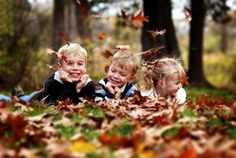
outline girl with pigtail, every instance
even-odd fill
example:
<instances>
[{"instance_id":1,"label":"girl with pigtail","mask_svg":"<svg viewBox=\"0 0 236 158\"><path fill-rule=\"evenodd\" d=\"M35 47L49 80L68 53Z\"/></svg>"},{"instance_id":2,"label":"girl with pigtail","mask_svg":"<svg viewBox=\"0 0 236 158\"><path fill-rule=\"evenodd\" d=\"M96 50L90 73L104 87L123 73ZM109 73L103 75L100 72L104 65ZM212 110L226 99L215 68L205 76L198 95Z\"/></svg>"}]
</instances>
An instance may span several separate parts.
<instances>
[{"instance_id":1,"label":"girl with pigtail","mask_svg":"<svg viewBox=\"0 0 236 158\"><path fill-rule=\"evenodd\" d=\"M152 98L161 97L173 97L175 98L177 103L179 104L183 104L185 102L186 98L186 93L184 89L182 87L182 81L185 77L186 79L186 74L183 67L182 67L181 63L178 59L170 58L166 57L166 58L157 59L157 60L143 64L141 71L142 71L142 76L140 84L141 93L143 96L147 96Z\"/></svg>"}]
</instances>

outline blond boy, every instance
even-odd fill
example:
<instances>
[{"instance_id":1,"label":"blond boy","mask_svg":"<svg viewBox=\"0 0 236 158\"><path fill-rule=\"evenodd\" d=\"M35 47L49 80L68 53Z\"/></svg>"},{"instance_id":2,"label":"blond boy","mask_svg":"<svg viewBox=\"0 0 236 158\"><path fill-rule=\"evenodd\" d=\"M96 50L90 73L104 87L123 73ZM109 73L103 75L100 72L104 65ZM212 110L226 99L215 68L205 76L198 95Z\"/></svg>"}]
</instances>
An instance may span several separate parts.
<instances>
[{"instance_id":1,"label":"blond boy","mask_svg":"<svg viewBox=\"0 0 236 158\"><path fill-rule=\"evenodd\" d=\"M44 89L36 96L34 98L38 100L45 98L45 102L52 104L56 104L58 100L59 101L69 99L75 104L81 101L80 98L89 99L93 98L95 93L95 86L93 81L88 77L90 76L86 74L87 52L83 47L76 43L69 43L69 44L62 46L57 53L58 57L58 69L56 72L49 76L44 85Z\"/></svg>"},{"instance_id":2,"label":"blond boy","mask_svg":"<svg viewBox=\"0 0 236 158\"><path fill-rule=\"evenodd\" d=\"M122 99L126 97L130 97L130 96L134 95L134 91L138 88L132 83L135 80L136 76L135 76L138 69L138 63L136 57L128 50L127 46L118 46L117 48L117 52L114 54L110 63L109 68L107 72L107 76L99 81L96 87L95 103L96 102L105 101L109 99Z\"/></svg>"}]
</instances>

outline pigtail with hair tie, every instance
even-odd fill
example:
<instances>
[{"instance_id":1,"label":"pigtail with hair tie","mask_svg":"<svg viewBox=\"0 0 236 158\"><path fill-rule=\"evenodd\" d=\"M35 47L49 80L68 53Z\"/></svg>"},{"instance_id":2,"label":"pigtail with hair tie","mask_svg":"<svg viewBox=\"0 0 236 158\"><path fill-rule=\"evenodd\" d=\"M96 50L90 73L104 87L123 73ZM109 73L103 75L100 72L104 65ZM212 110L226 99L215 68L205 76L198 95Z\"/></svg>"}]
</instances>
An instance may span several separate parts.
<instances>
[{"instance_id":1,"label":"pigtail with hair tie","mask_svg":"<svg viewBox=\"0 0 236 158\"><path fill-rule=\"evenodd\" d=\"M141 87L143 89L150 89L153 85L153 71L155 64L154 66L153 62L149 62L151 61L144 63L142 63L142 81L144 81L140 84L142 84Z\"/></svg>"}]
</instances>

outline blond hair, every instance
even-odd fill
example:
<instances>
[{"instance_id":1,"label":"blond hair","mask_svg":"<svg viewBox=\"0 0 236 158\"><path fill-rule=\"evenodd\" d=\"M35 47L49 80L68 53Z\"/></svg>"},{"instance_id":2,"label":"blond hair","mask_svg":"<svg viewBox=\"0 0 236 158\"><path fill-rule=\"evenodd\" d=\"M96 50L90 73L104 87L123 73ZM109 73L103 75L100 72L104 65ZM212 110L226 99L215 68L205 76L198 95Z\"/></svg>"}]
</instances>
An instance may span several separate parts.
<instances>
[{"instance_id":1,"label":"blond hair","mask_svg":"<svg viewBox=\"0 0 236 158\"><path fill-rule=\"evenodd\" d=\"M87 51L80 45L76 43L71 43L64 45L58 50L59 60L60 62L62 58L62 56L66 56L78 54L79 52L79 54L83 59L84 57L85 62L87 62Z\"/></svg>"},{"instance_id":2,"label":"blond hair","mask_svg":"<svg viewBox=\"0 0 236 158\"><path fill-rule=\"evenodd\" d=\"M152 62L148 62L144 64L143 63L142 72L142 76L140 85L142 89L150 89L158 83L158 81L162 80L167 81L165 80L171 77L175 74L177 74L180 79L184 77L186 74L179 59L169 58L165 57L167 58L158 59Z\"/></svg>"},{"instance_id":3,"label":"blond hair","mask_svg":"<svg viewBox=\"0 0 236 158\"><path fill-rule=\"evenodd\" d=\"M129 46L127 45L120 45L116 47L117 50L113 56L111 60L110 65L116 65L122 68L123 69L131 71L132 75L135 75L139 67L138 61L136 57L136 55L135 57L131 51L129 51Z\"/></svg>"}]
</instances>

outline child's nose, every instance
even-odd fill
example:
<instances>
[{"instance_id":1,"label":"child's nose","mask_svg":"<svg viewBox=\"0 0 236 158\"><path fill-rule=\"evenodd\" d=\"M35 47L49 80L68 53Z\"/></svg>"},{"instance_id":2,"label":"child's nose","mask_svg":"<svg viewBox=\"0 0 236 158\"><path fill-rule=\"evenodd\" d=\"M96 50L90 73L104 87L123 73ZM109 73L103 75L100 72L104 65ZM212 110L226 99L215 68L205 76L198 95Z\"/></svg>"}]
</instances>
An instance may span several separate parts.
<instances>
[{"instance_id":1,"label":"child's nose","mask_svg":"<svg viewBox=\"0 0 236 158\"><path fill-rule=\"evenodd\" d=\"M119 77L119 74L118 73L114 73L114 77L117 78Z\"/></svg>"},{"instance_id":2,"label":"child's nose","mask_svg":"<svg viewBox=\"0 0 236 158\"><path fill-rule=\"evenodd\" d=\"M73 69L78 69L79 65L78 67L78 64L73 64Z\"/></svg>"}]
</instances>

